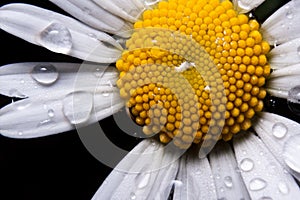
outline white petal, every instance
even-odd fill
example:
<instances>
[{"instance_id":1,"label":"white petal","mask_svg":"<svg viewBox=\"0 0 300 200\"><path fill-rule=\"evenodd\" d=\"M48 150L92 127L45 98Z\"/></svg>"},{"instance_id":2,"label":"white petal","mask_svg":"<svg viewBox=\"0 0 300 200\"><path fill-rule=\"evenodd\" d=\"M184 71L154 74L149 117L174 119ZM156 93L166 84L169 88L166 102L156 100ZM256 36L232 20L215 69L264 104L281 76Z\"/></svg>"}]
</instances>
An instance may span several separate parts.
<instances>
[{"instance_id":1,"label":"white petal","mask_svg":"<svg viewBox=\"0 0 300 200\"><path fill-rule=\"evenodd\" d=\"M287 98L288 96L288 91L292 88L296 86L300 85L300 64L290 66L286 67L276 70L272 72L268 81L266 87L268 91L271 95L276 96L282 98Z\"/></svg>"},{"instance_id":2,"label":"white petal","mask_svg":"<svg viewBox=\"0 0 300 200\"><path fill-rule=\"evenodd\" d=\"M108 1L98 0L92 0L103 8L109 11L115 15L117 15L122 18L128 21L134 22L137 21L137 20L142 12L143 12L145 8L143 4L142 4L140 0L112 0Z\"/></svg>"},{"instance_id":3,"label":"white petal","mask_svg":"<svg viewBox=\"0 0 300 200\"><path fill-rule=\"evenodd\" d=\"M0 28L27 41L44 47L57 53L62 53L76 57L85 60L96 62L109 63L114 62L121 56L121 46L110 36L105 33L95 30L73 19L57 13L34 6L23 4L9 4L0 8Z\"/></svg>"},{"instance_id":4,"label":"white petal","mask_svg":"<svg viewBox=\"0 0 300 200\"><path fill-rule=\"evenodd\" d=\"M33 62L34 63L23 63L11 64L0 67L0 93L7 96L16 97L33 97L43 99L50 97L55 98L60 97L75 90L82 91L96 92L98 81L102 85L100 89L104 90L104 85L109 89L112 83L114 86L119 74L116 69L112 67L108 67L104 65L71 63L57 63L41 62L37 63Z\"/></svg>"},{"instance_id":5,"label":"white petal","mask_svg":"<svg viewBox=\"0 0 300 200\"><path fill-rule=\"evenodd\" d=\"M212 200L218 199L217 198L212 172L208 160L206 157L201 159L195 154L190 154L190 151L188 155L181 158L180 167L177 179L179 182L175 183L174 197L172 198L175 200L203 199Z\"/></svg>"},{"instance_id":6,"label":"white petal","mask_svg":"<svg viewBox=\"0 0 300 200\"><path fill-rule=\"evenodd\" d=\"M257 7L265 1L266 0L233 0L233 2L235 6L236 10L237 10L241 13L245 13L249 12L253 9Z\"/></svg>"},{"instance_id":7,"label":"white petal","mask_svg":"<svg viewBox=\"0 0 300 200\"><path fill-rule=\"evenodd\" d=\"M245 186L242 178L238 170L238 166L233 152L229 144L224 142L220 142L220 143L216 145L212 152L209 155L210 164L214 175L218 199L250 199L249 195Z\"/></svg>"},{"instance_id":8,"label":"white petal","mask_svg":"<svg viewBox=\"0 0 300 200\"><path fill-rule=\"evenodd\" d=\"M289 152L285 152L285 145L289 145L289 141L293 140L299 136L300 124L281 116L271 113L263 112L259 115L259 119L256 122L254 128L257 133L262 140L265 144L270 150L278 161L296 178L300 181L300 171L298 172L293 171L290 167L286 165L284 154ZM289 155L295 158L298 158L298 153L294 154L292 153ZM298 167L300 164L298 161Z\"/></svg>"},{"instance_id":9,"label":"white petal","mask_svg":"<svg viewBox=\"0 0 300 200\"><path fill-rule=\"evenodd\" d=\"M166 194L169 194L171 180L175 177L178 166L178 161L173 162L173 155L164 151L164 146L157 142L149 140L145 140L126 156L107 178L104 183L93 197L94 200L99 199L152 199L156 196L161 194L157 193L166 188L167 188ZM168 165L164 166L162 165L167 163ZM138 147L142 145L144 147Z\"/></svg>"},{"instance_id":10,"label":"white petal","mask_svg":"<svg viewBox=\"0 0 300 200\"><path fill-rule=\"evenodd\" d=\"M260 199L264 197L271 199L296 199L300 196L300 191L298 185L290 174L286 173L284 169L280 164L274 157L266 147L265 145L258 137L251 133L245 133L234 139L234 149L237 161L238 161L241 173L241 174L248 189L251 199Z\"/></svg>"},{"instance_id":11,"label":"white petal","mask_svg":"<svg viewBox=\"0 0 300 200\"><path fill-rule=\"evenodd\" d=\"M300 18L300 5L299 0L293 0L295 1L291 1L279 9L265 21L262 25L261 29L264 37L270 44L275 45L290 41L291 40L300 37L300 26L299 22Z\"/></svg>"},{"instance_id":12,"label":"white petal","mask_svg":"<svg viewBox=\"0 0 300 200\"><path fill-rule=\"evenodd\" d=\"M53 134L70 130L75 128L74 124L82 126L93 123L113 114L122 108L124 104L120 98L118 89L112 84L116 81L118 73L112 67L107 71L97 71L97 69L105 70L97 65L91 65L80 68L78 64L71 64L55 63L61 68L57 68L58 76L57 80L49 84L41 84L41 80L45 80L41 75L38 83L31 73L36 63L26 63L21 70L22 64L10 65L0 69L0 82L8 81L12 84L1 85L0 93L15 96L15 94L21 94L30 98L15 102L5 107L0 110L0 134L10 137L25 138L38 137ZM14 94L9 92L14 90ZM41 74L47 76L50 74Z\"/></svg>"},{"instance_id":13,"label":"white petal","mask_svg":"<svg viewBox=\"0 0 300 200\"><path fill-rule=\"evenodd\" d=\"M96 4L91 0L84 0L86 1L78 0L67 0L63 1L59 0L49 0L54 3L64 10L83 22L91 26L96 29L107 32L123 36L128 37L130 33L129 31L132 29L132 25L124 20L109 12Z\"/></svg>"},{"instance_id":14,"label":"white petal","mask_svg":"<svg viewBox=\"0 0 300 200\"><path fill-rule=\"evenodd\" d=\"M300 63L300 38L297 38L293 40L279 45L272 49L268 55L270 56L270 65L271 65L273 69L281 68L287 66L293 65L299 63Z\"/></svg>"}]
</instances>

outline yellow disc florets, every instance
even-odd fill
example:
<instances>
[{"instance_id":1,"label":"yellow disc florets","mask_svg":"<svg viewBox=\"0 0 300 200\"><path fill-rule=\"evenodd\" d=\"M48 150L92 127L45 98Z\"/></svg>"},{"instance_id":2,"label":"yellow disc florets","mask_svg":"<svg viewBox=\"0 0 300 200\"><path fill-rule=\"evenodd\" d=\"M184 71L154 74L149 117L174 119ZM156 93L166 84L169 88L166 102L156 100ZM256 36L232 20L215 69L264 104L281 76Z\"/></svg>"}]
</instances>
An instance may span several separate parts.
<instances>
[{"instance_id":1,"label":"yellow disc florets","mask_svg":"<svg viewBox=\"0 0 300 200\"><path fill-rule=\"evenodd\" d=\"M138 125L143 126L143 130L146 135L159 134L161 142L166 143L172 141L181 148L187 148L191 142L198 143L220 133L217 139L230 140L232 136L242 130L247 130L251 125L251 120L255 114L263 109L263 100L267 92L262 88L270 71L266 56L270 49L268 43L264 41L259 30L259 23L255 20L250 20L246 15L236 13L230 1L208 0L171 0L160 2L155 9L144 11L141 20L134 24L135 31L126 44L127 50L123 52L122 57L118 60L116 65L121 74L117 83L120 90L121 97L127 100L127 106L133 118Z\"/></svg>"}]
</instances>

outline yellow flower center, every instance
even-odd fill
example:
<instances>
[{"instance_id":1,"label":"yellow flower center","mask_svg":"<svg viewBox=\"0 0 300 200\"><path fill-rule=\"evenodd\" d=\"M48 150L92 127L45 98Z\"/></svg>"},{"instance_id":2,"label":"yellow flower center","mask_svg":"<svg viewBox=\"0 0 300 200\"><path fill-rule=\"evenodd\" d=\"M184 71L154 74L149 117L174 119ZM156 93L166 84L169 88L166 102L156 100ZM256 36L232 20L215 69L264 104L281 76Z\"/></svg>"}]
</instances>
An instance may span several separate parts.
<instances>
[{"instance_id":1,"label":"yellow flower center","mask_svg":"<svg viewBox=\"0 0 300 200\"><path fill-rule=\"evenodd\" d=\"M251 127L251 120L255 114L263 109L263 101L267 92L262 88L270 71L266 56L270 49L269 44L264 41L259 30L259 23L243 14L238 14L230 1L208 0L170 0L160 2L156 8L144 12L141 20L134 23L134 32L126 44L127 50L123 52L122 56L116 63L117 68L120 72L120 77L117 83L122 98L126 99L128 108L134 121L143 128L143 132L147 135L159 134L160 142L167 143L173 141L175 145L181 148L188 148L191 143L201 143L205 140L222 139L226 141L230 140L232 136L242 130L246 130Z\"/></svg>"}]
</instances>

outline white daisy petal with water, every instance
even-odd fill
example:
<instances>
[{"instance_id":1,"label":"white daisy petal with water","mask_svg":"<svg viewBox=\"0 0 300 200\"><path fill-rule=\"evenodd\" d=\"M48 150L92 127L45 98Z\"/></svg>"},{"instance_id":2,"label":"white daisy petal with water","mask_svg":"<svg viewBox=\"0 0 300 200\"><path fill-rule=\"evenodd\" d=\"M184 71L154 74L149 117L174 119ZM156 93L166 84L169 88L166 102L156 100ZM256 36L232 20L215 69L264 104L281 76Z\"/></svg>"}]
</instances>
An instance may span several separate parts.
<instances>
[{"instance_id":1,"label":"white daisy petal with water","mask_svg":"<svg viewBox=\"0 0 300 200\"><path fill-rule=\"evenodd\" d=\"M78 0L69 0L65 1L55 0L50 0L64 10L83 22L91 26L96 29L104 31L110 33L123 36L129 36L132 28L132 24L108 11L101 7L91 0L82 1ZM109 1L103 1L106 2L111 2ZM128 3L124 1L125 4Z\"/></svg>"},{"instance_id":2,"label":"white daisy petal with water","mask_svg":"<svg viewBox=\"0 0 300 200\"><path fill-rule=\"evenodd\" d=\"M103 8L112 13L128 21L132 22L136 22L142 12L144 11L145 7L145 6L141 0L114 0L108 1L96 0L92 0L96 3ZM145 0L145 2L150 1L152 0Z\"/></svg>"},{"instance_id":3,"label":"white daisy petal with water","mask_svg":"<svg viewBox=\"0 0 300 200\"><path fill-rule=\"evenodd\" d=\"M174 185L174 195L173 199L176 200L203 199L212 200L217 199L216 189L213 176L209 162L207 158L199 158L195 152L188 152L190 153L181 157L180 162L180 166L177 177L177 181Z\"/></svg>"},{"instance_id":4,"label":"white daisy petal with water","mask_svg":"<svg viewBox=\"0 0 300 200\"><path fill-rule=\"evenodd\" d=\"M122 47L109 35L91 28L73 19L57 13L34 6L23 4L9 4L0 8L0 28L27 41L44 47L54 52L66 54L85 60L102 63L108 63L115 62L121 54Z\"/></svg>"},{"instance_id":5,"label":"white daisy petal with water","mask_svg":"<svg viewBox=\"0 0 300 200\"><path fill-rule=\"evenodd\" d=\"M296 39L283 43L277 46L270 51L269 55L270 59L270 63L273 69L280 69L284 67L294 65L300 63L300 38L296 38Z\"/></svg>"},{"instance_id":6,"label":"white daisy petal with water","mask_svg":"<svg viewBox=\"0 0 300 200\"><path fill-rule=\"evenodd\" d=\"M292 40L299 37L300 26L299 22L300 18L300 1L298 0L293 0L283 6L267 19L262 25L261 29L263 33L264 37L270 44L275 45L281 44Z\"/></svg>"},{"instance_id":7,"label":"white daisy petal with water","mask_svg":"<svg viewBox=\"0 0 300 200\"><path fill-rule=\"evenodd\" d=\"M275 70L270 76L266 86L268 92L272 95L278 97L287 99L291 97L290 91L291 92L295 92L297 93L293 96L297 96L299 92L300 91L294 88L298 88L296 87L300 85L300 78L299 80L300 74L300 64L295 64L297 65L294 65Z\"/></svg>"},{"instance_id":8,"label":"white daisy petal with water","mask_svg":"<svg viewBox=\"0 0 300 200\"><path fill-rule=\"evenodd\" d=\"M266 0L233 0L233 2L235 5L236 10L237 10L241 13L247 13L251 11L252 10L257 7L265 1Z\"/></svg>"},{"instance_id":9,"label":"white daisy petal with water","mask_svg":"<svg viewBox=\"0 0 300 200\"><path fill-rule=\"evenodd\" d=\"M250 199L249 195L245 186L242 178L240 172L236 159L230 145L224 142L219 142L209 155L210 165L212 169L212 173L214 174L214 177L218 199L246 199L244 200Z\"/></svg>"},{"instance_id":10,"label":"white daisy petal with water","mask_svg":"<svg viewBox=\"0 0 300 200\"><path fill-rule=\"evenodd\" d=\"M253 134L248 133L244 135L240 135L234 139L233 145L237 161L239 164L240 171L250 195L251 199L285 199L287 200L292 199L296 199L300 196L300 191L298 186L296 182L290 174L286 173L282 165L278 162L265 145L258 137Z\"/></svg>"},{"instance_id":11,"label":"white daisy petal with water","mask_svg":"<svg viewBox=\"0 0 300 200\"><path fill-rule=\"evenodd\" d=\"M94 196L92 200L101 199L117 199L121 197L125 199L154 199L167 198L172 187L172 182L175 178L179 163L178 164L178 159L174 159L174 154L169 154L173 152L165 151L165 147L156 141L148 139L143 141L128 154L115 168Z\"/></svg>"},{"instance_id":12,"label":"white daisy petal with water","mask_svg":"<svg viewBox=\"0 0 300 200\"><path fill-rule=\"evenodd\" d=\"M300 126L298 123L284 117L275 114L269 113L264 112L259 115L261 117L257 121L256 125L254 128L257 133L264 143L268 147L275 157L282 165L287 170L298 180L300 180L300 162L298 154L300 146L300 133L299 135Z\"/></svg>"},{"instance_id":13,"label":"white daisy petal with water","mask_svg":"<svg viewBox=\"0 0 300 200\"><path fill-rule=\"evenodd\" d=\"M114 68L109 68L106 70L105 66L88 64L81 68L79 68L83 65L71 63L20 63L0 67L0 93L7 96L22 98L27 98L8 105L0 110L0 133L9 137L27 138L36 137L68 131L75 128L75 125L82 124L86 125L92 123L109 116L121 109L125 103L120 98L115 84L118 74Z\"/></svg>"}]
</instances>

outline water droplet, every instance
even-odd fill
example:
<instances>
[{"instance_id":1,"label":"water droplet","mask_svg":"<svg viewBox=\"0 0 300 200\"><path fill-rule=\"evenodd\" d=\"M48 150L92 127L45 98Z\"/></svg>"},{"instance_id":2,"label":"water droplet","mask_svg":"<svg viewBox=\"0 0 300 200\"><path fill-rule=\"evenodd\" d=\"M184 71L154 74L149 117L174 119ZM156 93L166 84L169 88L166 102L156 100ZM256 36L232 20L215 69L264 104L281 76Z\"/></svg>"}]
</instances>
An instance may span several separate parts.
<instances>
[{"instance_id":1,"label":"water droplet","mask_svg":"<svg viewBox=\"0 0 300 200\"><path fill-rule=\"evenodd\" d=\"M89 8L85 7L84 6L82 10L85 14L90 15L91 14L91 10Z\"/></svg>"},{"instance_id":2,"label":"water droplet","mask_svg":"<svg viewBox=\"0 0 300 200\"><path fill-rule=\"evenodd\" d=\"M220 175L218 174L216 174L215 177L216 179L220 179Z\"/></svg>"},{"instance_id":3,"label":"water droplet","mask_svg":"<svg viewBox=\"0 0 300 200\"><path fill-rule=\"evenodd\" d=\"M150 6L154 5L160 1L161 0L144 0L144 2L146 6Z\"/></svg>"},{"instance_id":4,"label":"water droplet","mask_svg":"<svg viewBox=\"0 0 300 200\"><path fill-rule=\"evenodd\" d=\"M150 173L141 173L136 177L137 181L136 179L137 187L140 189L144 188L148 185L151 175Z\"/></svg>"},{"instance_id":5,"label":"water droplet","mask_svg":"<svg viewBox=\"0 0 300 200\"><path fill-rule=\"evenodd\" d=\"M58 23L52 23L42 31L39 36L39 43L46 48L57 53L61 53L66 54L71 51L72 45L72 37L70 32L68 28L62 24Z\"/></svg>"},{"instance_id":6,"label":"water droplet","mask_svg":"<svg viewBox=\"0 0 300 200\"><path fill-rule=\"evenodd\" d=\"M288 9L286 13L286 17L289 19L292 19L293 17L293 11L290 9Z\"/></svg>"},{"instance_id":7,"label":"water droplet","mask_svg":"<svg viewBox=\"0 0 300 200\"><path fill-rule=\"evenodd\" d=\"M243 0L238 0L238 5L241 9L249 11L250 9L251 11L251 6L249 5L253 5L248 3L250 2Z\"/></svg>"},{"instance_id":8,"label":"water droplet","mask_svg":"<svg viewBox=\"0 0 300 200\"><path fill-rule=\"evenodd\" d=\"M274 200L272 198L267 196L262 196L264 197L259 198L259 200Z\"/></svg>"},{"instance_id":9,"label":"water droplet","mask_svg":"<svg viewBox=\"0 0 300 200\"><path fill-rule=\"evenodd\" d=\"M247 154L246 150L242 150L242 154L245 155Z\"/></svg>"},{"instance_id":10,"label":"water droplet","mask_svg":"<svg viewBox=\"0 0 300 200\"><path fill-rule=\"evenodd\" d=\"M226 187L231 188L232 188L233 184L232 177L228 176L227 176L225 177L224 178L224 183Z\"/></svg>"},{"instance_id":11,"label":"water droplet","mask_svg":"<svg viewBox=\"0 0 300 200\"><path fill-rule=\"evenodd\" d=\"M225 191L223 187L220 187L220 192L224 193L223 192Z\"/></svg>"},{"instance_id":12,"label":"water droplet","mask_svg":"<svg viewBox=\"0 0 300 200\"><path fill-rule=\"evenodd\" d=\"M283 156L284 160L288 167L296 172L300 173L300 158L299 154L300 150L300 134L298 134L291 137L285 142L283 150Z\"/></svg>"},{"instance_id":13,"label":"water droplet","mask_svg":"<svg viewBox=\"0 0 300 200\"><path fill-rule=\"evenodd\" d=\"M178 180L173 180L172 182L172 186L173 184L174 186L179 188L183 186L183 185L182 181Z\"/></svg>"},{"instance_id":14,"label":"water droplet","mask_svg":"<svg viewBox=\"0 0 300 200\"><path fill-rule=\"evenodd\" d=\"M24 135L23 134L23 132L19 131L18 134L20 136Z\"/></svg>"},{"instance_id":15,"label":"water droplet","mask_svg":"<svg viewBox=\"0 0 300 200\"><path fill-rule=\"evenodd\" d=\"M248 158L243 159L240 163L240 167L242 171L243 170L245 172L250 171L252 170L254 166L254 162L250 159Z\"/></svg>"},{"instance_id":16,"label":"water droplet","mask_svg":"<svg viewBox=\"0 0 300 200\"><path fill-rule=\"evenodd\" d=\"M300 45L297 49L297 54L300 58Z\"/></svg>"},{"instance_id":17,"label":"water droplet","mask_svg":"<svg viewBox=\"0 0 300 200\"><path fill-rule=\"evenodd\" d=\"M27 101L19 101L16 106L16 109L19 110L24 110L31 106L31 102Z\"/></svg>"},{"instance_id":18,"label":"water droplet","mask_svg":"<svg viewBox=\"0 0 300 200\"><path fill-rule=\"evenodd\" d=\"M131 200L135 200L136 198L136 194L133 192L130 193L130 198Z\"/></svg>"},{"instance_id":19,"label":"water droplet","mask_svg":"<svg viewBox=\"0 0 300 200\"><path fill-rule=\"evenodd\" d=\"M91 93L79 91L80 92L74 92L67 95L63 100L63 112L67 119L73 124L78 124L86 122L90 117L92 111L93 105L93 96Z\"/></svg>"},{"instance_id":20,"label":"water droplet","mask_svg":"<svg viewBox=\"0 0 300 200\"><path fill-rule=\"evenodd\" d=\"M49 109L48 112L48 116L49 118L53 118L55 115L55 113L53 109Z\"/></svg>"},{"instance_id":21,"label":"water droplet","mask_svg":"<svg viewBox=\"0 0 300 200\"><path fill-rule=\"evenodd\" d=\"M88 36L92 38L93 39L98 40L97 36L93 33L88 33Z\"/></svg>"},{"instance_id":22,"label":"water droplet","mask_svg":"<svg viewBox=\"0 0 300 200\"><path fill-rule=\"evenodd\" d=\"M284 182L279 182L278 184L278 188L281 193L284 194L288 194L289 193L289 189L288 185Z\"/></svg>"},{"instance_id":23,"label":"water droplet","mask_svg":"<svg viewBox=\"0 0 300 200\"><path fill-rule=\"evenodd\" d=\"M254 178L256 179L252 179L249 184L249 186L250 190L255 191L261 190L265 188L267 186L267 182L264 180L260 178Z\"/></svg>"},{"instance_id":24,"label":"water droplet","mask_svg":"<svg viewBox=\"0 0 300 200\"><path fill-rule=\"evenodd\" d=\"M294 113L298 115L300 115L300 86L296 86L296 87L291 88L288 93L287 103L290 110Z\"/></svg>"},{"instance_id":25,"label":"water droplet","mask_svg":"<svg viewBox=\"0 0 300 200\"><path fill-rule=\"evenodd\" d=\"M26 83L25 82L24 79L21 79L20 82L22 84Z\"/></svg>"},{"instance_id":26,"label":"water droplet","mask_svg":"<svg viewBox=\"0 0 300 200\"><path fill-rule=\"evenodd\" d=\"M41 84L48 85L52 84L58 80L59 74L57 70L54 65L48 64L43 64L41 65L36 65L33 69L31 73L32 78L37 81L37 82Z\"/></svg>"},{"instance_id":27,"label":"water droplet","mask_svg":"<svg viewBox=\"0 0 300 200\"><path fill-rule=\"evenodd\" d=\"M276 123L275 123L272 128L272 132L274 137L278 139L282 139L287 134L288 130L288 129L285 124L284 124L280 122Z\"/></svg>"},{"instance_id":28,"label":"water droplet","mask_svg":"<svg viewBox=\"0 0 300 200\"><path fill-rule=\"evenodd\" d=\"M26 98L26 95L22 94L19 90L15 89L10 89L9 92L9 96L20 98Z\"/></svg>"},{"instance_id":29,"label":"water droplet","mask_svg":"<svg viewBox=\"0 0 300 200\"><path fill-rule=\"evenodd\" d=\"M196 175L200 175L201 174L201 170L199 169L198 168L195 172Z\"/></svg>"}]
</instances>

